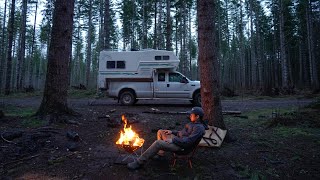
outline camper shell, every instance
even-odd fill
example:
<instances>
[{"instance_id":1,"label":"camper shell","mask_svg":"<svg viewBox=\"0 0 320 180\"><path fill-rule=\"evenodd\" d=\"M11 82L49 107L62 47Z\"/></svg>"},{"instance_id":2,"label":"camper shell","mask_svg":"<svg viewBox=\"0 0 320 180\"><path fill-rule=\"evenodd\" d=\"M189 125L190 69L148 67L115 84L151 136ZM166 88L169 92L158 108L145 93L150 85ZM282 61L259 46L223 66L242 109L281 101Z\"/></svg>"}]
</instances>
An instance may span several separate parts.
<instances>
[{"instance_id":1,"label":"camper shell","mask_svg":"<svg viewBox=\"0 0 320 180\"><path fill-rule=\"evenodd\" d=\"M117 99L124 105L131 105L135 103L140 99L147 99L170 98L191 100L196 105L200 105L200 82L190 80L182 74L176 71L179 64L179 60L173 51L159 50L143 50L141 51L126 51L122 52L110 51L101 51L99 59L99 64L98 85L99 89L106 92L107 96Z\"/></svg>"}]
</instances>

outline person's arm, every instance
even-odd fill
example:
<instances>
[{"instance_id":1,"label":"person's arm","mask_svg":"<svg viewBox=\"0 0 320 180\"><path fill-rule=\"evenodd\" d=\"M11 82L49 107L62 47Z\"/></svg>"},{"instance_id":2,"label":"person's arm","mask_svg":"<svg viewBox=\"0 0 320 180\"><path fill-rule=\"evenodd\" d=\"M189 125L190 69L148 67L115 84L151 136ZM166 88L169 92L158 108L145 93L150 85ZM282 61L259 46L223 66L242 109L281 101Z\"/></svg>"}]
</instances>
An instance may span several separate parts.
<instances>
[{"instance_id":1,"label":"person's arm","mask_svg":"<svg viewBox=\"0 0 320 180\"><path fill-rule=\"evenodd\" d=\"M175 130L173 130L171 131L173 135L177 136L177 135L179 131Z\"/></svg>"},{"instance_id":2,"label":"person's arm","mask_svg":"<svg viewBox=\"0 0 320 180\"><path fill-rule=\"evenodd\" d=\"M175 136L172 140L173 143L178 145L179 146L184 147L188 147L192 145L193 145L194 142L199 138L203 136L204 131L205 131L203 126L195 126L194 128L193 126L193 130L192 133L188 136L176 137Z\"/></svg>"}]
</instances>

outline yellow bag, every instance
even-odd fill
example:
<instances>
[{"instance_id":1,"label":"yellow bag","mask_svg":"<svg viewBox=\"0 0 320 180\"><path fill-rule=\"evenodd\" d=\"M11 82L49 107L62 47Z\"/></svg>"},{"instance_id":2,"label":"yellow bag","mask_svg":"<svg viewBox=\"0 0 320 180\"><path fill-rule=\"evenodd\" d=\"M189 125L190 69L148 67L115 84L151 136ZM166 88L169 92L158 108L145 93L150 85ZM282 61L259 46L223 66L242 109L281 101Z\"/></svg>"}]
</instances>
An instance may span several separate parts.
<instances>
[{"instance_id":1,"label":"yellow bag","mask_svg":"<svg viewBox=\"0 0 320 180\"><path fill-rule=\"evenodd\" d=\"M223 130L217 127L212 126L208 126L209 129L205 131L205 134L201 140L199 144L199 146L214 147L220 147L226 135L227 131L228 130Z\"/></svg>"}]
</instances>

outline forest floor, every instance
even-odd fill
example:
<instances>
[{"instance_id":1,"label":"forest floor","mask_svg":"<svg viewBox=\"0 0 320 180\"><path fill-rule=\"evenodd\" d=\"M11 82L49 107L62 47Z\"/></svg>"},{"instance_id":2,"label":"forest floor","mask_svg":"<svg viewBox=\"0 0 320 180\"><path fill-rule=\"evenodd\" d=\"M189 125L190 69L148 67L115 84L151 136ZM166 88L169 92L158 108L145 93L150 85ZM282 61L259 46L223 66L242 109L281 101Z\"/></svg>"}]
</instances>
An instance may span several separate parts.
<instances>
[{"instance_id":1,"label":"forest floor","mask_svg":"<svg viewBox=\"0 0 320 180\"><path fill-rule=\"evenodd\" d=\"M189 121L184 113L176 113L188 111L193 107L190 103L172 102L173 103L140 101L136 106L120 106L114 101L106 99L76 98L69 99L69 106L82 115L68 119L74 124L48 124L45 120L32 117L41 102L40 96L35 97L22 97L0 98L0 108L6 116L0 119L0 179L320 179L320 104L319 97L305 98L290 97L282 98L255 99L245 98L222 101L223 111L242 111L241 116L224 115L224 120L230 135L236 141L224 142L220 148L210 148L202 147L198 148L193 160L193 168L190 170L186 161L178 161L175 167L172 167L172 154L168 153L165 160L160 161L150 160L142 169L131 171L123 164L119 164L117 159L127 152L115 145L122 125L112 126L105 116L109 115L111 120L120 120L121 113L127 113L129 121L136 120L132 127L141 137L145 139L144 150L156 139L156 130L161 129L182 129L183 125ZM67 132L77 132L80 140L73 140L67 136ZM154 114L155 110L163 113ZM141 149L136 152L140 153Z\"/></svg>"}]
</instances>

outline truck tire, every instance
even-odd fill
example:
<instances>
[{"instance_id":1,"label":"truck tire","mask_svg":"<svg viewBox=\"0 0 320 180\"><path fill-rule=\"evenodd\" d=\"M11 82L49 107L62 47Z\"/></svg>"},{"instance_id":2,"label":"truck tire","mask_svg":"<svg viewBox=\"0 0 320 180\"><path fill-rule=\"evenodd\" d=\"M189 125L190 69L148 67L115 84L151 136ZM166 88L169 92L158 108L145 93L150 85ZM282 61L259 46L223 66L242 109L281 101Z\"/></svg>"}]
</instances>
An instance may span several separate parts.
<instances>
[{"instance_id":1,"label":"truck tire","mask_svg":"<svg viewBox=\"0 0 320 180\"><path fill-rule=\"evenodd\" d=\"M120 96L120 103L123 105L130 106L128 105L133 105L136 101L135 94L134 96L133 92L129 91L125 91L121 93Z\"/></svg>"},{"instance_id":2,"label":"truck tire","mask_svg":"<svg viewBox=\"0 0 320 180\"><path fill-rule=\"evenodd\" d=\"M201 106L201 96L200 92L196 92L193 97L193 98L192 102L194 106L202 107Z\"/></svg>"}]
</instances>

